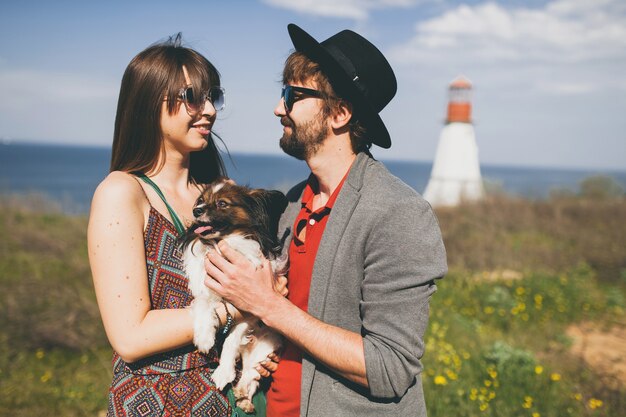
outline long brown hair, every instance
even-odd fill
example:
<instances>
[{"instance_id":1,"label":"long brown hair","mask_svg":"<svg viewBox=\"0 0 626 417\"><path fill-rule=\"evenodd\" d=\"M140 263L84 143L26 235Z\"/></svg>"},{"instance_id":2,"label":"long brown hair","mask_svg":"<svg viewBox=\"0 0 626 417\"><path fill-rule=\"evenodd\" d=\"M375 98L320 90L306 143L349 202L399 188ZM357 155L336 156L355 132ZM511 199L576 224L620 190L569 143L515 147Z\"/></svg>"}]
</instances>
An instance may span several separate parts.
<instances>
[{"instance_id":1,"label":"long brown hair","mask_svg":"<svg viewBox=\"0 0 626 417\"><path fill-rule=\"evenodd\" d=\"M220 86L220 76L216 68L203 56L194 50L182 46L181 34L179 33L167 40L150 46L133 58L126 69L122 79L116 117L110 171L145 172L162 168L157 166L159 154L164 147L160 123L161 117L162 101L167 97L169 114L174 114L181 108L177 98L180 88L187 84L182 67L186 68L194 91L206 91L212 86ZM223 162L211 134L208 139L208 145L204 150L190 153L190 179L198 183L208 183L225 173Z\"/></svg>"}]
</instances>

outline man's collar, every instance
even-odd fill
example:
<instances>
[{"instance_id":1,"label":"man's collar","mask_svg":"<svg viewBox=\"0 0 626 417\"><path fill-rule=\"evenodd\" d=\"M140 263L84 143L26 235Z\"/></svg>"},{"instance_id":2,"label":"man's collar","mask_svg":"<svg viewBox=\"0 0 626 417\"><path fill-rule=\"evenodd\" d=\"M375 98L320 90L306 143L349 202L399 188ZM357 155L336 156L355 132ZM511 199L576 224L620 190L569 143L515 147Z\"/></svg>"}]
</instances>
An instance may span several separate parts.
<instances>
[{"instance_id":1,"label":"man's collar","mask_svg":"<svg viewBox=\"0 0 626 417\"><path fill-rule=\"evenodd\" d=\"M317 178L311 173L308 178L307 183L304 190L301 201L302 207L306 207L312 212L312 201L314 196L319 193L319 184ZM326 203L324 207L330 210L334 204L340 191L350 172L350 167L338 185L335 189L330 197Z\"/></svg>"}]
</instances>

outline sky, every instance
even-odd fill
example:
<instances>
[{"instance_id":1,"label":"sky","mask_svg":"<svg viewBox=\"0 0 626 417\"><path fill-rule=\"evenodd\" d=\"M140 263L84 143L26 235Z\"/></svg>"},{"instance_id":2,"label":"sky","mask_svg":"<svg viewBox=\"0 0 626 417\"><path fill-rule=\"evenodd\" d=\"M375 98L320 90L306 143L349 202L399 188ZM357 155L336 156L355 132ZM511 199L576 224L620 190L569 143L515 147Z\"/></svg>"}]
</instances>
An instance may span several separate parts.
<instances>
[{"instance_id":1,"label":"sky","mask_svg":"<svg viewBox=\"0 0 626 417\"><path fill-rule=\"evenodd\" d=\"M232 152L279 154L278 139L283 129L273 112L280 96L283 61L293 49L287 31L287 23L296 23L320 42L344 29L352 29L369 39L386 55L398 79L398 94L380 114L393 137L391 150L373 149L376 158L432 162L446 114L448 84L461 74L473 83L473 116L481 164L626 171L626 0L514 0L510 1L402 0L285 0L123 1L4 1L0 5L0 141L33 142L110 146L121 78L129 61L146 46L181 31L186 44L206 56L220 70L228 107L219 117L215 128Z\"/></svg>"}]
</instances>

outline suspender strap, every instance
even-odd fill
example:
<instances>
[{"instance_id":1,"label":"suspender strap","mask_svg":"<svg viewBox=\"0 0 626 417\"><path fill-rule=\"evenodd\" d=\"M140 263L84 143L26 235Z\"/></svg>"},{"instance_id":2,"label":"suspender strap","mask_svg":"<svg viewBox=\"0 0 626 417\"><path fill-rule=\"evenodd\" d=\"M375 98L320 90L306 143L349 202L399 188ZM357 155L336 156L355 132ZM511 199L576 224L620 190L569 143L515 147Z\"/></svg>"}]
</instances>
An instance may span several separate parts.
<instances>
[{"instance_id":1,"label":"suspender strap","mask_svg":"<svg viewBox=\"0 0 626 417\"><path fill-rule=\"evenodd\" d=\"M182 223L176 213L168 203L164 195L160 189L152 180L142 173L134 172L133 174L139 178L152 187L157 194L161 199L165 205L172 219L174 225L180 237L185 234L185 229Z\"/></svg>"}]
</instances>

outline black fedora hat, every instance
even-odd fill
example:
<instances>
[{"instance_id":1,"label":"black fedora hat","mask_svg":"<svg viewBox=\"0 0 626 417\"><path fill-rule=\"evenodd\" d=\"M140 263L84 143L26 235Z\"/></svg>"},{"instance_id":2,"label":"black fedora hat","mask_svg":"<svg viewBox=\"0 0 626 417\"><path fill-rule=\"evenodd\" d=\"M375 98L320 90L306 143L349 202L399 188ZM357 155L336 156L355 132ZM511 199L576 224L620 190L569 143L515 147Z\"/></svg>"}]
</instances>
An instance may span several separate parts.
<instances>
[{"instance_id":1,"label":"black fedora hat","mask_svg":"<svg viewBox=\"0 0 626 417\"><path fill-rule=\"evenodd\" d=\"M396 93L397 85L396 79L392 69L385 57L373 44L355 32L348 30L344 30L320 43L295 24L288 24L289 34L296 50L302 53L314 62L318 63L338 95L351 103L361 123L367 130L367 134L371 142L383 148L389 148L391 144L391 139L388 131L379 115L380 111L389 103Z\"/></svg>"}]
</instances>

